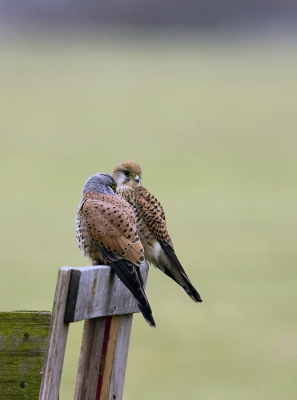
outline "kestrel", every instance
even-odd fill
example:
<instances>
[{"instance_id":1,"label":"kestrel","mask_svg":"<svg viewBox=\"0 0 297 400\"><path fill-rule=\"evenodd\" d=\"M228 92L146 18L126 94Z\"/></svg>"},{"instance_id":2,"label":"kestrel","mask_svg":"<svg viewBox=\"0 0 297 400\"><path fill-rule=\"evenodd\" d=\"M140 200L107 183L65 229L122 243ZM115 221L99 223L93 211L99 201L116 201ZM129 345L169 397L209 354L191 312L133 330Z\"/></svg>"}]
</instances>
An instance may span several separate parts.
<instances>
[{"instance_id":1,"label":"kestrel","mask_svg":"<svg viewBox=\"0 0 297 400\"><path fill-rule=\"evenodd\" d=\"M120 196L115 193L116 183L111 175L98 173L92 176L86 181L76 217L76 233L79 247L85 255L91 259L93 265L109 265L119 278L130 291L138 302L138 306L148 324L155 327L155 322L153 318L152 313L144 288L143 280L139 268L145 261L143 247L137 233L136 221L134 213L130 205Z\"/></svg>"},{"instance_id":2,"label":"kestrel","mask_svg":"<svg viewBox=\"0 0 297 400\"><path fill-rule=\"evenodd\" d=\"M171 239L167 230L164 211L159 201L146 189L141 185L141 177L142 171L140 167L137 163L130 161L120 163L113 169L113 176L117 184L117 192L131 205L136 216L138 234L143 245L146 260L162 271L180 285L195 302L202 302L200 295L193 286L175 253Z\"/></svg>"}]
</instances>

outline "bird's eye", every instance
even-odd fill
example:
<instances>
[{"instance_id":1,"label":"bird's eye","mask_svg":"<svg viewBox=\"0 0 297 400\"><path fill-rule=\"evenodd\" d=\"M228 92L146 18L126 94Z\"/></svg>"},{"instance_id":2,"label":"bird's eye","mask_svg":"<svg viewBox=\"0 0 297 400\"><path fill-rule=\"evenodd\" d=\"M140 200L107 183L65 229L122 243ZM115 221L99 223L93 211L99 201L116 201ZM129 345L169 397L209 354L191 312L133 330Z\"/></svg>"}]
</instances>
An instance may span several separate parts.
<instances>
[{"instance_id":1,"label":"bird's eye","mask_svg":"<svg viewBox=\"0 0 297 400\"><path fill-rule=\"evenodd\" d=\"M115 184L111 184L110 186L113 191L115 192L117 187L117 185Z\"/></svg>"},{"instance_id":2,"label":"bird's eye","mask_svg":"<svg viewBox=\"0 0 297 400\"><path fill-rule=\"evenodd\" d=\"M128 177L130 176L130 172L128 171L123 171L123 172L127 178Z\"/></svg>"}]
</instances>

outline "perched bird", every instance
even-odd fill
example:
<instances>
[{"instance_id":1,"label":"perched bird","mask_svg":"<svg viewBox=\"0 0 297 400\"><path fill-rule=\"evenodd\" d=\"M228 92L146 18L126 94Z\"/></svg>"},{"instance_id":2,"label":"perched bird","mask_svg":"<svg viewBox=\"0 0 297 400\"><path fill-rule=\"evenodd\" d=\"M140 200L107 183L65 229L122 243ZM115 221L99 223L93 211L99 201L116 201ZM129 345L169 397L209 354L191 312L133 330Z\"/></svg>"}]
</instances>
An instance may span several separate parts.
<instances>
[{"instance_id":1,"label":"perched bird","mask_svg":"<svg viewBox=\"0 0 297 400\"><path fill-rule=\"evenodd\" d=\"M117 184L117 192L131 205L136 216L138 234L143 245L146 260L162 271L180 285L195 302L203 302L199 294L191 283L186 273L178 259L175 253L171 239L167 230L164 211L159 201L146 189L142 186L141 179L142 170L137 163L130 161L120 163L113 169L113 176Z\"/></svg>"},{"instance_id":2,"label":"perched bird","mask_svg":"<svg viewBox=\"0 0 297 400\"><path fill-rule=\"evenodd\" d=\"M93 265L109 265L119 278L130 291L138 302L138 306L144 317L151 326L155 327L155 322L153 318L152 313L144 288L143 280L139 268L145 261L144 254L144 250L137 232L135 216L131 207L123 198L115 193L116 183L112 176L107 174L99 173L90 177L86 182L83 189L82 198L79 205L76 217L76 233L79 247L85 255L91 259Z\"/></svg>"}]
</instances>

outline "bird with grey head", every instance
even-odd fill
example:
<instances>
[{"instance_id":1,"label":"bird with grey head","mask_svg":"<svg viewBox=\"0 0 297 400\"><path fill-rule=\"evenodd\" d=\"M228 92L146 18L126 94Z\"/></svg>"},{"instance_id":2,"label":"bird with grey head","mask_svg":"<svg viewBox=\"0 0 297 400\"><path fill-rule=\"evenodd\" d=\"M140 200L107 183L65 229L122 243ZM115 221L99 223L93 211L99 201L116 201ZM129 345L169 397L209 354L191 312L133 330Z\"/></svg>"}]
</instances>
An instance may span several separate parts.
<instances>
[{"instance_id":1,"label":"bird with grey head","mask_svg":"<svg viewBox=\"0 0 297 400\"><path fill-rule=\"evenodd\" d=\"M111 175L104 173L98 173L89 177L84 186L82 198L78 208L76 219L76 234L79 247L87 258L88 256L91 260L93 265L109 265L119 278L130 291L136 300L139 308L149 325L155 326L155 322L153 318L151 308L148 301L139 267L145 263L144 250L137 232L135 215L131 206L120 196L116 192L116 182Z\"/></svg>"},{"instance_id":2,"label":"bird with grey head","mask_svg":"<svg viewBox=\"0 0 297 400\"><path fill-rule=\"evenodd\" d=\"M116 183L113 177L110 175L106 173L98 173L89 177L84 186L83 190L83 194L87 193L88 192L94 192L107 194L114 195L115 193L116 187Z\"/></svg>"}]
</instances>

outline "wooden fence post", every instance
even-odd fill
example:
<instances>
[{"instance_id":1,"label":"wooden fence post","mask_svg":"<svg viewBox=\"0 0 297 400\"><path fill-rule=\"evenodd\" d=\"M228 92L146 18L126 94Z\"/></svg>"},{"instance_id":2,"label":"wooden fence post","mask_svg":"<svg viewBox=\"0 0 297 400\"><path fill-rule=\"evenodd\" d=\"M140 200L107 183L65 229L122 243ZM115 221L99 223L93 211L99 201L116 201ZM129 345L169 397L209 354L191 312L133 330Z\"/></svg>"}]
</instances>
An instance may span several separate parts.
<instances>
[{"instance_id":1,"label":"wooden fence post","mask_svg":"<svg viewBox=\"0 0 297 400\"><path fill-rule=\"evenodd\" d=\"M74 400L121 400L122 396L133 313L139 312L136 301L130 292L111 270L109 266L93 266L91 267L74 268L66 267L60 268L58 278L49 337L49 341L40 393L39 400L58 400L60 383L67 338L69 323L78 321L85 320L76 384ZM144 265L141 269L143 279L146 284L148 272L148 266Z\"/></svg>"},{"instance_id":2,"label":"wooden fence post","mask_svg":"<svg viewBox=\"0 0 297 400\"><path fill-rule=\"evenodd\" d=\"M39 399L46 400L59 400L59 391L63 364L69 327L69 323L64 323L64 318L69 285L71 273L71 268L65 267L59 270L53 307L47 352L40 392Z\"/></svg>"}]
</instances>

